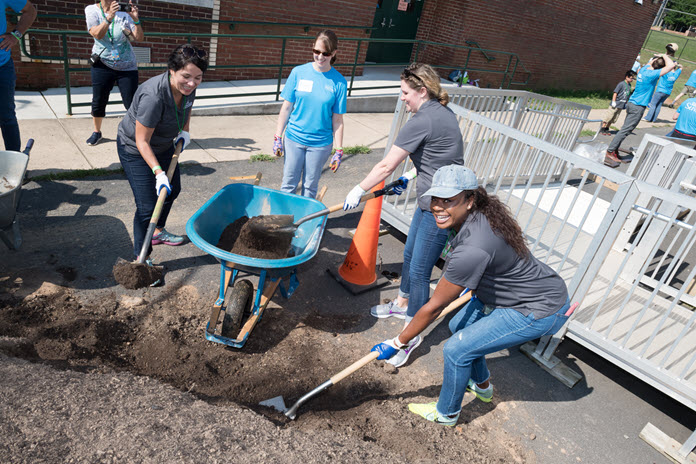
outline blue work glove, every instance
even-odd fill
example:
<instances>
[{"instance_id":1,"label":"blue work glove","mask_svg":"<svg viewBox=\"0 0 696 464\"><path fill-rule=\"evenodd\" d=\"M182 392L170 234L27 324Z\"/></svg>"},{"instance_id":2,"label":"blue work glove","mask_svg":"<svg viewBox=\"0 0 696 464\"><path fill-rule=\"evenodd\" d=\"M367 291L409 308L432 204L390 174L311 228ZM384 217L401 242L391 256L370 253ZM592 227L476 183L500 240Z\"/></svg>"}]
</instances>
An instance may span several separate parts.
<instances>
[{"instance_id":1,"label":"blue work glove","mask_svg":"<svg viewBox=\"0 0 696 464\"><path fill-rule=\"evenodd\" d=\"M181 150L182 153L189 144L190 142L190 136L189 132L181 130L175 139L174 142L175 148L181 139L182 141L183 139L183 146Z\"/></svg>"},{"instance_id":2,"label":"blue work glove","mask_svg":"<svg viewBox=\"0 0 696 464\"><path fill-rule=\"evenodd\" d=\"M343 149L341 148L337 148L339 149L336 149L334 154L331 159L330 165L329 165L331 169L334 173L337 171L340 166L343 154Z\"/></svg>"},{"instance_id":3,"label":"blue work glove","mask_svg":"<svg viewBox=\"0 0 696 464\"><path fill-rule=\"evenodd\" d=\"M392 188L393 192L397 195L401 195L406 189L408 185L409 180L406 176L402 176L397 180L402 181L403 181L403 185L398 185Z\"/></svg>"},{"instance_id":4,"label":"blue work glove","mask_svg":"<svg viewBox=\"0 0 696 464\"><path fill-rule=\"evenodd\" d=\"M278 135L274 135L273 152L274 155L278 157L282 157L283 155L283 148L282 137Z\"/></svg>"},{"instance_id":5,"label":"blue work glove","mask_svg":"<svg viewBox=\"0 0 696 464\"><path fill-rule=\"evenodd\" d=\"M396 338L395 339L387 340L378 344L374 345L370 351L375 351L379 353L378 360L383 360L390 359L400 351L395 342Z\"/></svg>"},{"instance_id":6,"label":"blue work glove","mask_svg":"<svg viewBox=\"0 0 696 464\"><path fill-rule=\"evenodd\" d=\"M167 195L171 195L171 187L166 173L163 171L156 175L156 191L158 196L162 188L165 188L167 191Z\"/></svg>"},{"instance_id":7,"label":"blue work glove","mask_svg":"<svg viewBox=\"0 0 696 464\"><path fill-rule=\"evenodd\" d=\"M343 210L347 210L352 209L358 206L362 197L366 192L366 191L361 188L359 184L350 191L346 198L344 202Z\"/></svg>"}]
</instances>

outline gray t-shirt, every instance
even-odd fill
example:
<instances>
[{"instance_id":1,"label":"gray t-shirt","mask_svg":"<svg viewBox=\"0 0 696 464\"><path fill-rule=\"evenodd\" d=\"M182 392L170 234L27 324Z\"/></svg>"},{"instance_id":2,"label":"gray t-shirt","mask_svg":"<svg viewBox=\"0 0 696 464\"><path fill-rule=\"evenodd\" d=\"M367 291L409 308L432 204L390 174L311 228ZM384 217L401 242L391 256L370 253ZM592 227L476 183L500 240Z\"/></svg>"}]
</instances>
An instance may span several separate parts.
<instances>
[{"instance_id":1,"label":"gray t-shirt","mask_svg":"<svg viewBox=\"0 0 696 464\"><path fill-rule=\"evenodd\" d=\"M132 19L128 13L119 11L115 15L114 19L103 38L98 40L96 38L91 52L99 55L102 62L107 66L112 69L120 71L128 71L137 70L137 61L132 47L127 37L123 32L125 28L134 33L136 27ZM102 11L99 4L93 4L85 7L85 14L88 32L93 27L107 21L105 15Z\"/></svg>"},{"instance_id":2,"label":"gray t-shirt","mask_svg":"<svg viewBox=\"0 0 696 464\"><path fill-rule=\"evenodd\" d=\"M453 164L463 165L463 141L455 114L448 108L440 104L437 100L432 99L423 103L416 113L402 128L396 138L394 145L408 151L418 173L416 190L418 197L418 205L422 210L430 211L430 198L421 198L422 194L430 188L433 175L440 167Z\"/></svg>"},{"instance_id":3,"label":"gray t-shirt","mask_svg":"<svg viewBox=\"0 0 696 464\"><path fill-rule=\"evenodd\" d=\"M169 81L169 70L165 73L152 77L138 87L130 107L118 127L118 138L125 146L128 153L139 154L135 141L135 126L136 120L144 126L154 129L150 142L151 147L155 154L161 153L172 147L174 139L185 124L192 108L195 98L195 90L191 95L183 96L180 107L176 109Z\"/></svg>"},{"instance_id":4,"label":"gray t-shirt","mask_svg":"<svg viewBox=\"0 0 696 464\"><path fill-rule=\"evenodd\" d=\"M532 313L537 320L557 312L568 300L567 289L563 279L548 266L529 254L527 258L521 258L503 238L495 234L484 214L477 212L469 216L452 242L453 249L446 261L444 277L451 283L474 290L477 298L487 305L497 308L513 308L526 316Z\"/></svg>"},{"instance_id":5,"label":"gray t-shirt","mask_svg":"<svg viewBox=\"0 0 696 464\"><path fill-rule=\"evenodd\" d=\"M625 109L628 101L632 92L631 93L631 88L629 84L624 80L617 85L614 91L617 95L616 100L617 108L621 109Z\"/></svg>"}]
</instances>

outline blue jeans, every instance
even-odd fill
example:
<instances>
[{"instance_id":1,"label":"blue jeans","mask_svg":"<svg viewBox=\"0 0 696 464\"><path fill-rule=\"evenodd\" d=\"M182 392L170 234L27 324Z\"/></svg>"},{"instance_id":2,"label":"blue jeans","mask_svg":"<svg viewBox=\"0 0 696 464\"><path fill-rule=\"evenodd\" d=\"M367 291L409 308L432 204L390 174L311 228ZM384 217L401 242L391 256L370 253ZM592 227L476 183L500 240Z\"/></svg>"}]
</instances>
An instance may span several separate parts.
<instances>
[{"instance_id":1,"label":"blue jeans","mask_svg":"<svg viewBox=\"0 0 696 464\"><path fill-rule=\"evenodd\" d=\"M5 149L9 151L21 151L20 131L15 112L15 89L16 77L14 65L11 58L4 65L0 66L0 128L4 142Z\"/></svg>"},{"instance_id":2,"label":"blue jeans","mask_svg":"<svg viewBox=\"0 0 696 464\"><path fill-rule=\"evenodd\" d=\"M134 195L136 207L133 223L134 245L134 254L137 259L141 249L158 197L155 190L156 182L152 171L140 154L132 154L127 152L121 140L117 137L117 149L120 160ZM177 197L181 190L179 166L177 165L170 183L172 191L165 201L157 224L157 228L163 228L174 201ZM166 173L170 164L174 150L173 144L171 149L156 155L159 164ZM146 256L151 253L152 249L150 244Z\"/></svg>"},{"instance_id":3,"label":"blue jeans","mask_svg":"<svg viewBox=\"0 0 696 464\"><path fill-rule=\"evenodd\" d=\"M489 315L484 315L484 306L480 300L473 299L450 320L449 328L453 335L445 344L443 352L444 356L444 377L436 409L440 414L453 415L458 413L470 378L477 383L484 383L490 376L485 360L485 355L557 332L569 318L564 315L570 306L568 301L555 313L538 320L531 314L527 316L511 308L496 308Z\"/></svg>"},{"instance_id":4,"label":"blue jeans","mask_svg":"<svg viewBox=\"0 0 696 464\"><path fill-rule=\"evenodd\" d=\"M656 121L660 112L663 103L670 95L665 93L659 92L654 92L654 93L648 108L648 112L645 118L646 121L652 122Z\"/></svg>"},{"instance_id":5,"label":"blue jeans","mask_svg":"<svg viewBox=\"0 0 696 464\"><path fill-rule=\"evenodd\" d=\"M430 298L430 280L433 269L445 245L449 231L445 229L439 229L431 212L416 208L411 223L405 244L399 296L409 299L408 305L407 316L413 317L416 313Z\"/></svg>"},{"instance_id":6,"label":"blue jeans","mask_svg":"<svg viewBox=\"0 0 696 464\"><path fill-rule=\"evenodd\" d=\"M295 193L301 179L302 181L302 196L315 198L317 193L319 181L322 173L323 166L331 154L332 148L332 144L320 147L313 147L300 144L284 137L285 158L281 191Z\"/></svg>"},{"instance_id":7,"label":"blue jeans","mask_svg":"<svg viewBox=\"0 0 696 464\"><path fill-rule=\"evenodd\" d=\"M109 98L110 93L113 88L114 84L118 85L122 100L126 110L129 109L138 86L138 70L126 71L118 71L110 68L99 61L91 70L92 87L93 93L91 111L92 117L104 117Z\"/></svg>"}]
</instances>

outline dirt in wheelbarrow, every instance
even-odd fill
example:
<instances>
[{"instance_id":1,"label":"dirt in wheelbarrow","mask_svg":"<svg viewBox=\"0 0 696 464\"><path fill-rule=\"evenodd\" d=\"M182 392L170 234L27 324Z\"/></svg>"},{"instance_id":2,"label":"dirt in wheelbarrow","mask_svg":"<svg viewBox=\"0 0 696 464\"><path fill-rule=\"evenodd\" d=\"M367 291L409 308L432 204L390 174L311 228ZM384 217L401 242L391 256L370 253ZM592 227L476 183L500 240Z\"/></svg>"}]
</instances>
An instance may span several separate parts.
<instances>
[{"instance_id":1,"label":"dirt in wheelbarrow","mask_svg":"<svg viewBox=\"0 0 696 464\"><path fill-rule=\"evenodd\" d=\"M224 230L218 243L217 247L240 255L256 258L267 259L282 259L288 257L292 239L292 235L282 234L277 237L264 234L253 233L252 223L260 217L256 217L250 218L246 216L242 216L227 226Z\"/></svg>"},{"instance_id":2,"label":"dirt in wheelbarrow","mask_svg":"<svg viewBox=\"0 0 696 464\"><path fill-rule=\"evenodd\" d=\"M200 308L208 306L209 294L202 298L194 286L183 286L157 298L146 292L137 297L116 293L91 301L62 286L45 283L30 295L22 295L22 278L11 276L0 282L0 413L2 417L0 462L196 462L211 456L210 462L323 462L328 460L372 462L467 462L488 463L537 462L533 452L526 450L518 437L510 437L503 428L510 402L485 404L470 398L455 428L444 427L424 421L407 411L407 403L433 401L439 392L439 380L412 366L392 372L380 361L372 363L302 406L295 421L289 421L282 414L257 405L261 401L281 394L288 405L366 353L364 341L355 333L361 317L321 314L318 300L308 301L304 312L284 310L272 302L244 348L238 351L203 339L206 318ZM41 374L30 375L27 366L11 369L2 354L40 364ZM15 397L23 398L19 407L12 402ZM124 396L131 388L137 398Z\"/></svg>"}]
</instances>

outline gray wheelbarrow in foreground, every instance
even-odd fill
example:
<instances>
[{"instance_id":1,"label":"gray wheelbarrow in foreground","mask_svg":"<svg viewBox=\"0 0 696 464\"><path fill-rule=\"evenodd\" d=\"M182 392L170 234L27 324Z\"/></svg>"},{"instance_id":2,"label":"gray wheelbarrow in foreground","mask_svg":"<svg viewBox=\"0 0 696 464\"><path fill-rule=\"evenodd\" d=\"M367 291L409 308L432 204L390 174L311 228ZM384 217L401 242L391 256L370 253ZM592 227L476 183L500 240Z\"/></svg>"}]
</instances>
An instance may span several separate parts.
<instances>
[{"instance_id":1,"label":"gray wheelbarrow in foreground","mask_svg":"<svg viewBox=\"0 0 696 464\"><path fill-rule=\"evenodd\" d=\"M24 152L8 151L0 151L0 238L10 250L15 250L19 248L22 241L17 220L16 219L16 213L19 202L21 192L21 188L26 171L29 159L29 153L34 143L34 139L29 139Z\"/></svg>"}]
</instances>

